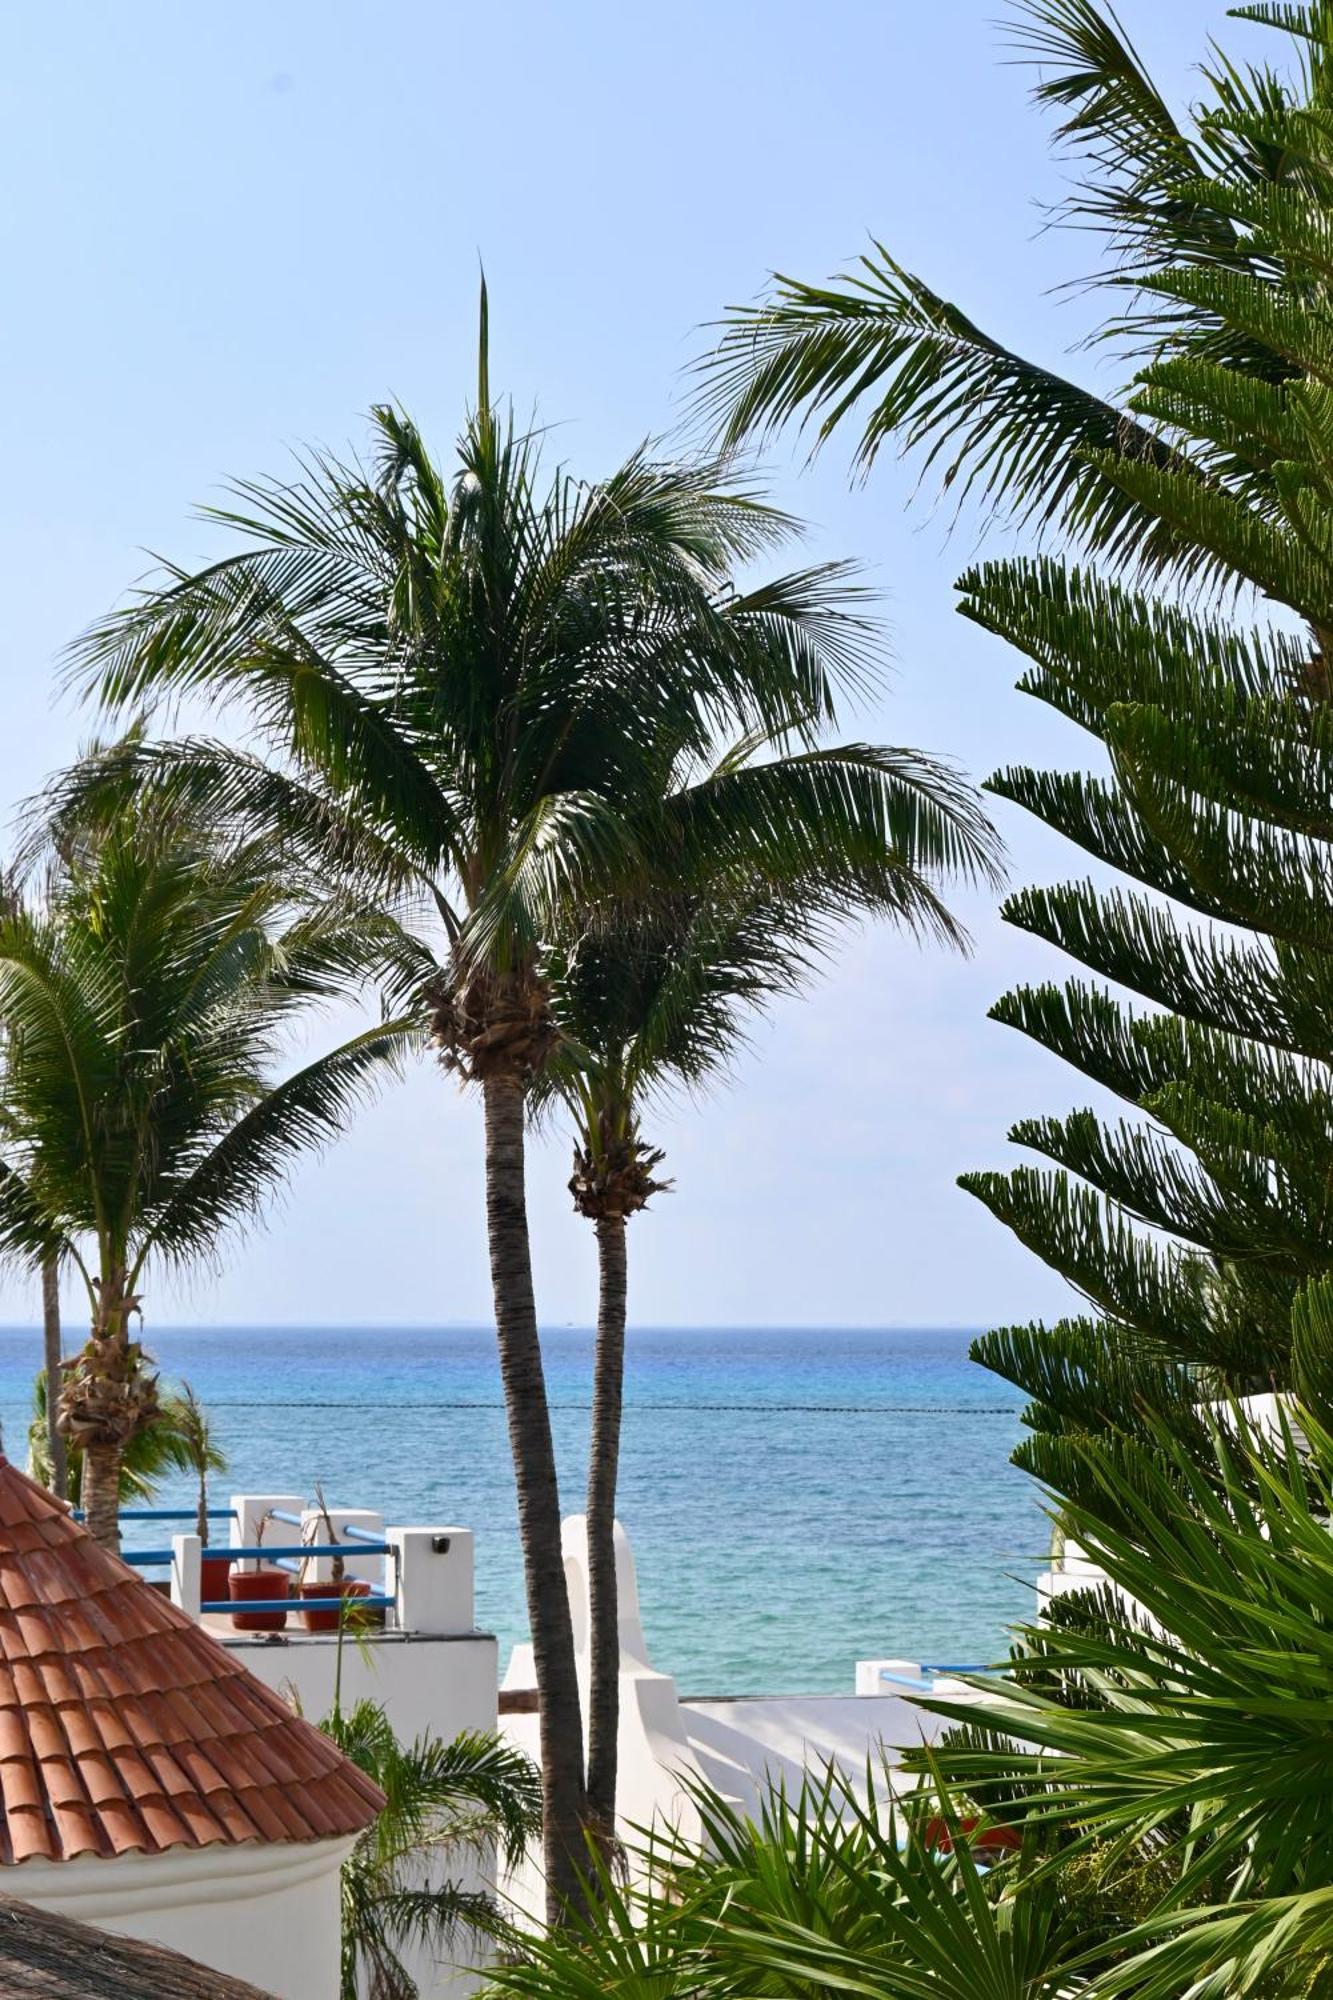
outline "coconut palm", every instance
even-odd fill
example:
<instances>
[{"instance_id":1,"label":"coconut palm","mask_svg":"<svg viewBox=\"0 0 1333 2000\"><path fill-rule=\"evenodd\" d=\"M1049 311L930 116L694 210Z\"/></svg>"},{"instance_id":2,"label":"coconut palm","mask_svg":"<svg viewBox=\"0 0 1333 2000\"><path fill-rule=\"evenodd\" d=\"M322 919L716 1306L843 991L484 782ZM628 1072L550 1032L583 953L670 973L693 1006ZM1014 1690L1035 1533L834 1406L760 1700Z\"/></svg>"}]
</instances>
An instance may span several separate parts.
<instances>
[{"instance_id":1,"label":"coconut palm","mask_svg":"<svg viewBox=\"0 0 1333 2000\"><path fill-rule=\"evenodd\" d=\"M65 1442L58 1425L58 1401L63 1357L60 1306L60 1272L58 1252L49 1245L38 1260L42 1294L44 1391L41 1404L47 1433L40 1455L44 1470L36 1475L44 1480L59 1499L66 1500L69 1493L69 1472ZM19 870L11 869L0 872L0 914L7 914L21 907L23 890Z\"/></svg>"},{"instance_id":2,"label":"coconut palm","mask_svg":"<svg viewBox=\"0 0 1333 2000\"><path fill-rule=\"evenodd\" d=\"M219 1445L209 1435L204 1454L206 1462L201 1476L199 1433L182 1394L169 1389L160 1393L154 1418L127 1441L120 1464L119 1489L121 1503L151 1501L157 1495L161 1481L172 1473L185 1473L198 1482L212 1472L225 1470L227 1461ZM48 1377L44 1370L34 1381L31 1420L28 1433L28 1475L55 1490L50 1454L52 1430L48 1405ZM66 1451L68 1489L76 1495L81 1491L83 1459L80 1450ZM198 1410L206 1433L212 1430L205 1412ZM65 1444L57 1423L54 1434Z\"/></svg>"},{"instance_id":3,"label":"coconut palm","mask_svg":"<svg viewBox=\"0 0 1333 2000\"><path fill-rule=\"evenodd\" d=\"M398 1741L382 1706L363 1700L346 1713L337 1710L320 1725L347 1757L372 1778L386 1796L386 1807L358 1840L342 1870L341 2000L416 2000L419 1989L403 1960L413 1948L441 1953L482 1937L506 1937L509 1931L492 1896L443 1872L464 1862L485 1866L497 1850L509 1867L516 1865L540 1829L541 1775L524 1755L494 1736L464 1734L449 1743L426 1734L407 1746Z\"/></svg>"},{"instance_id":4,"label":"coconut palm","mask_svg":"<svg viewBox=\"0 0 1333 2000\"><path fill-rule=\"evenodd\" d=\"M155 767L185 794L204 795L298 840L361 883L425 896L440 929L412 984L445 1067L480 1092L484 1115L487 1224L498 1343L517 1489L528 1609L540 1699L547 1896L552 1919L581 1894L585 1809L582 1726L560 1537L559 1498L531 1274L524 1186L525 1105L558 1037L539 951L561 906L620 888L643 873L644 778L665 742L704 751L714 734L750 730L808 741L831 713L836 688L866 679L876 642L845 564L822 564L741 592L732 572L791 533L791 525L717 465L657 462L643 450L598 484L540 475L538 439L518 433L491 405L484 291L477 402L446 474L401 412L377 409L373 467L313 459L294 483L246 483L222 521L242 547L198 575L176 572L89 634L76 655L79 671L113 708L185 691L249 703L278 761L275 767L197 740L158 753ZM873 768L814 776L853 856L889 811L917 812L923 851L989 852L975 807L935 794L928 772ZM780 811L735 831L754 866L778 868L800 833Z\"/></svg>"},{"instance_id":5,"label":"coconut palm","mask_svg":"<svg viewBox=\"0 0 1333 2000\"><path fill-rule=\"evenodd\" d=\"M67 1499L69 1491L69 1470L66 1444L58 1422L58 1402L63 1358L60 1307L60 1273L57 1257L48 1254L42 1261L44 1385L43 1409L47 1430L45 1454L51 1491L61 1500Z\"/></svg>"},{"instance_id":6,"label":"coconut palm","mask_svg":"<svg viewBox=\"0 0 1333 2000\"><path fill-rule=\"evenodd\" d=\"M28 1264L54 1253L82 1276L91 1310L91 1338L63 1368L59 1422L70 1449L82 1453L82 1500L91 1533L107 1548L117 1548L121 1465L128 1444L159 1415L156 1377L131 1328L151 1268L189 1268L214 1255L229 1229L258 1219L263 1199L304 1149L332 1136L402 1047L406 1023L382 1023L276 1081L285 1037L304 1008L341 991L347 974L380 960L384 926L341 899L299 908L277 880L272 846L219 842L205 820L142 790L76 848L40 904L12 906L0 916L0 1016L5 1024L0 1080L0 1253Z\"/></svg>"},{"instance_id":7,"label":"coconut palm","mask_svg":"<svg viewBox=\"0 0 1333 2000\"><path fill-rule=\"evenodd\" d=\"M209 1541L208 1508L208 1478L211 1473L226 1471L228 1462L215 1433L212 1421L190 1384L182 1380L178 1393L170 1398L167 1406L168 1452L173 1462L190 1475L195 1483L197 1499L196 1531L203 1547L207 1548Z\"/></svg>"},{"instance_id":8,"label":"coconut palm","mask_svg":"<svg viewBox=\"0 0 1333 2000\"><path fill-rule=\"evenodd\" d=\"M623 1390L627 1296L627 1222L670 1184L657 1177L665 1155L644 1136L643 1113L674 1093L700 1094L727 1071L757 1010L800 987L828 952L838 920L874 913L957 947L966 937L938 898L938 876L987 865L981 840L948 851L932 826L924 837L911 790L876 825L862 824L862 853L851 863L841 821L824 810L828 781L863 782L869 772L915 779L967 820L968 793L944 768L913 753L852 745L773 757L746 740L699 772L692 758L661 757L652 829L643 842L660 860L637 892L570 910L546 962L563 1040L537 1087L539 1102L558 1099L575 1119L573 1204L597 1231L599 1294L586 1512L590 1642L588 1819L609 1839L615 1816L619 1651L614 1529ZM784 867L747 867L736 825L761 825L780 811L792 832Z\"/></svg>"}]
</instances>

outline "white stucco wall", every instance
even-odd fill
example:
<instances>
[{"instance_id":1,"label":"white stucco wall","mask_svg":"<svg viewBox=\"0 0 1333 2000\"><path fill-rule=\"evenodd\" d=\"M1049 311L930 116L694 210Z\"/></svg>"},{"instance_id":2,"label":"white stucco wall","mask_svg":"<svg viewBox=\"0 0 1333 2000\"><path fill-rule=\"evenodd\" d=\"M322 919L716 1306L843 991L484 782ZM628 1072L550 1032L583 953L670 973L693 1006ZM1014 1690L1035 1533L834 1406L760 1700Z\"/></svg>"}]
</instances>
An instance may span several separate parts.
<instances>
[{"instance_id":1,"label":"white stucco wall","mask_svg":"<svg viewBox=\"0 0 1333 2000\"><path fill-rule=\"evenodd\" d=\"M497 1648L494 1636L478 1633L457 1637L385 1633L368 1637L361 1645L349 1636L342 1641L341 1698L344 1711L365 1697L384 1706L398 1738L409 1741L426 1731L449 1740L463 1731L494 1731L497 1717ZM288 1699L294 1695L302 1714L317 1723L333 1709L338 1650L337 1635L219 1635L251 1673Z\"/></svg>"},{"instance_id":2,"label":"white stucco wall","mask_svg":"<svg viewBox=\"0 0 1333 2000\"><path fill-rule=\"evenodd\" d=\"M61 1862L29 1861L3 1871L4 1888L39 1907L120 1934L164 1945L285 2000L334 2000L339 1978L339 1868L352 1843L344 1839L319 1842L245 1845Z\"/></svg>"},{"instance_id":3,"label":"white stucco wall","mask_svg":"<svg viewBox=\"0 0 1333 2000\"><path fill-rule=\"evenodd\" d=\"M342 1642L341 1697L345 1711L364 1697L384 1705L398 1738L408 1741L427 1731L448 1741L464 1731L494 1732L497 1722L497 1651L494 1637L483 1634L428 1637L390 1633L372 1635L360 1645L348 1637ZM338 1649L337 1635L304 1635L294 1632L290 1635L224 1636L224 1642L256 1676L289 1699L294 1692L305 1715L316 1722L332 1709ZM425 2000L461 2000L481 1983L474 1969L468 1968L466 1940L460 1939L452 1950L439 1956L418 1947L404 1951L403 1958ZM449 1857L446 1872L468 1890L492 1888L492 1869L472 1854ZM327 1989L331 2000L337 1984Z\"/></svg>"}]
</instances>

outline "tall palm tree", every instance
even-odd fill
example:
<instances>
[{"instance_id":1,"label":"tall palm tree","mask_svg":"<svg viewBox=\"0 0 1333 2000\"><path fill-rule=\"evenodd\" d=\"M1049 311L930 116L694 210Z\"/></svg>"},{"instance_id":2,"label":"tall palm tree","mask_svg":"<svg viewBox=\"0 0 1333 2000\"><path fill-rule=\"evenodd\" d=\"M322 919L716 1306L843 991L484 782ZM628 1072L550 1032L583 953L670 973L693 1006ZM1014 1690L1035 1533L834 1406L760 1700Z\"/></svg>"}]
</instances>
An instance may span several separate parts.
<instances>
[{"instance_id":1,"label":"tall palm tree","mask_svg":"<svg viewBox=\"0 0 1333 2000\"><path fill-rule=\"evenodd\" d=\"M62 1501L69 1497L69 1479L66 1444L58 1420L59 1393L63 1360L60 1306L60 1276L58 1258L49 1254L43 1258L41 1268L43 1304L43 1346L47 1451L51 1490Z\"/></svg>"},{"instance_id":2,"label":"tall palm tree","mask_svg":"<svg viewBox=\"0 0 1333 2000\"><path fill-rule=\"evenodd\" d=\"M58 1250L49 1245L36 1258L41 1280L43 1328L43 1377L45 1388L42 1413L47 1436L42 1450L43 1476L59 1500L69 1498L69 1472L65 1442L58 1425L58 1400L63 1356L60 1304L60 1270ZM0 915L6 915L22 906L21 871L9 868L0 874Z\"/></svg>"},{"instance_id":3,"label":"tall palm tree","mask_svg":"<svg viewBox=\"0 0 1333 2000\"><path fill-rule=\"evenodd\" d=\"M275 852L269 843L225 843L174 803L141 791L73 852L40 904L12 904L0 917L0 1253L31 1264L55 1253L85 1281L91 1316L91 1338L63 1370L58 1425L69 1446L82 1454L82 1499L90 1530L104 1547L117 1549L121 1462L128 1444L159 1412L156 1378L131 1328L150 1266L188 1267L213 1256L228 1229L257 1218L263 1198L302 1150L332 1136L403 1045L406 1023L378 1025L276 1082L283 1041L299 1010L342 991L346 976L379 960L383 923L341 900L298 908L274 878Z\"/></svg>"},{"instance_id":4,"label":"tall palm tree","mask_svg":"<svg viewBox=\"0 0 1333 2000\"><path fill-rule=\"evenodd\" d=\"M356 1843L342 1870L341 2000L417 2000L419 1989L404 1960L414 1946L437 1952L480 1937L504 1938L510 1934L494 1899L483 1890L469 1888L443 1869L471 1859L485 1862L497 1848L508 1866L515 1866L540 1830L541 1775L523 1754L493 1736L465 1734L450 1742L426 1734L407 1745L398 1740L382 1706L363 1700L346 1713L337 1709L319 1726L384 1791L387 1806Z\"/></svg>"},{"instance_id":5,"label":"tall palm tree","mask_svg":"<svg viewBox=\"0 0 1333 2000\"><path fill-rule=\"evenodd\" d=\"M915 752L849 745L760 758L764 746L745 740L700 773L691 758L660 757L652 826L643 843L659 861L635 892L569 911L546 962L563 1041L538 1086L539 1101L559 1100L575 1119L573 1204L597 1231L599 1294L586 1509L590 1645L587 1784L589 1821L609 1840L615 1821L620 1662L614 1530L623 1394L627 1300L627 1222L670 1184L657 1177L665 1155L643 1135L643 1112L673 1093L701 1094L728 1069L756 1012L802 985L827 955L838 923L862 915L882 915L955 947L967 939L938 897L941 877L995 872L994 849L967 790L947 769ZM869 820L860 801L848 809L859 828L859 851L850 856L843 818L827 810L827 787L846 781L859 786L871 775L902 784L891 809ZM747 864L737 827L758 827L781 812L791 833L784 856L759 869Z\"/></svg>"},{"instance_id":6,"label":"tall palm tree","mask_svg":"<svg viewBox=\"0 0 1333 2000\"><path fill-rule=\"evenodd\" d=\"M376 409L373 467L315 458L293 483L245 483L220 523L241 537L242 548L197 575L176 571L85 637L75 667L114 709L185 691L248 702L279 761L277 769L209 742L173 746L155 761L179 788L278 826L363 883L424 896L439 925L438 950L423 949L414 986L444 1065L482 1096L491 1275L540 1705L548 1911L553 1921L581 1896L585 1809L583 1736L561 1544L557 1479L533 1292L525 1202L524 1127L527 1098L558 1037L539 949L562 905L607 893L642 874L642 780L664 741L704 751L714 735L746 730L806 739L830 716L837 687L862 684L873 667L874 635L845 564L822 564L740 591L733 571L791 534L792 525L716 465L657 462L642 450L598 484L540 475L538 443L492 407L483 287L477 400L446 475L402 413ZM907 794L956 842L970 843L975 825L920 778L869 769L826 784L826 808L859 854L864 826ZM777 866L799 832L779 814L738 831L755 866Z\"/></svg>"}]
</instances>

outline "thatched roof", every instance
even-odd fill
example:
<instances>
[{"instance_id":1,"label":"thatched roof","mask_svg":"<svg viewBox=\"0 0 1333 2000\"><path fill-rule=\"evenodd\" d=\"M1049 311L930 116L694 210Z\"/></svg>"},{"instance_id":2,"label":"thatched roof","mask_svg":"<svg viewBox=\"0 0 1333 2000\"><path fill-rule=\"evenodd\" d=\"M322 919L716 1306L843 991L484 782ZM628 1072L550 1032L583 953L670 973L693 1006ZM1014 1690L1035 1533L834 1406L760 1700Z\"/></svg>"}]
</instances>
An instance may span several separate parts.
<instances>
[{"instance_id":1,"label":"thatched roof","mask_svg":"<svg viewBox=\"0 0 1333 2000\"><path fill-rule=\"evenodd\" d=\"M132 2000L219 2000L274 2000L259 1989L216 1972L163 1947L115 1936L8 1897L0 1897L0 1994L12 2000Z\"/></svg>"}]
</instances>

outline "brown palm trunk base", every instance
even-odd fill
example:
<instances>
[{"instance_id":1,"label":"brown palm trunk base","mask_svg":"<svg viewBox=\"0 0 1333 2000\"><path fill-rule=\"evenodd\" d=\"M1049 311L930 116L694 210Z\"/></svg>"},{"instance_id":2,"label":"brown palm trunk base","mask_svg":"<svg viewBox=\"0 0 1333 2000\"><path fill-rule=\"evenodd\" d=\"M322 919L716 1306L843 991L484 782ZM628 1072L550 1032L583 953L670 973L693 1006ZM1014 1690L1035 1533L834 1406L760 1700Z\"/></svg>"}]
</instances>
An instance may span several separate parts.
<instances>
[{"instance_id":1,"label":"brown palm trunk base","mask_svg":"<svg viewBox=\"0 0 1333 2000\"><path fill-rule=\"evenodd\" d=\"M587 1907L583 1879L587 1866L583 1739L571 1616L563 1560L558 1484L534 1299L525 1198L524 1159L524 1089L518 1077L503 1072L486 1076L481 1083L485 1117L487 1222L499 1355L516 1483L527 1601L540 1708L540 1739L543 1780L543 1847L547 1923L554 1926Z\"/></svg>"},{"instance_id":2,"label":"brown palm trunk base","mask_svg":"<svg viewBox=\"0 0 1333 2000\"><path fill-rule=\"evenodd\" d=\"M53 1258L47 1258L42 1265L44 1355L47 1432L51 1490L61 1500L69 1499L68 1462L65 1438L59 1428L59 1403L61 1391L61 1331L58 1262Z\"/></svg>"},{"instance_id":3,"label":"brown palm trunk base","mask_svg":"<svg viewBox=\"0 0 1333 2000\"><path fill-rule=\"evenodd\" d=\"M84 1448L82 1473L81 1502L88 1531L99 1545L115 1555L120 1553L119 1516L119 1489L122 1449L119 1445L90 1444Z\"/></svg>"},{"instance_id":4,"label":"brown palm trunk base","mask_svg":"<svg viewBox=\"0 0 1333 2000\"><path fill-rule=\"evenodd\" d=\"M589 1825L608 1852L615 1840L619 1705L620 1642L614 1530L622 1408L627 1289L626 1220L621 1213L607 1213L596 1219L599 1271L599 1303L586 1511L587 1527L590 1647L589 1728L587 1792Z\"/></svg>"}]
</instances>

